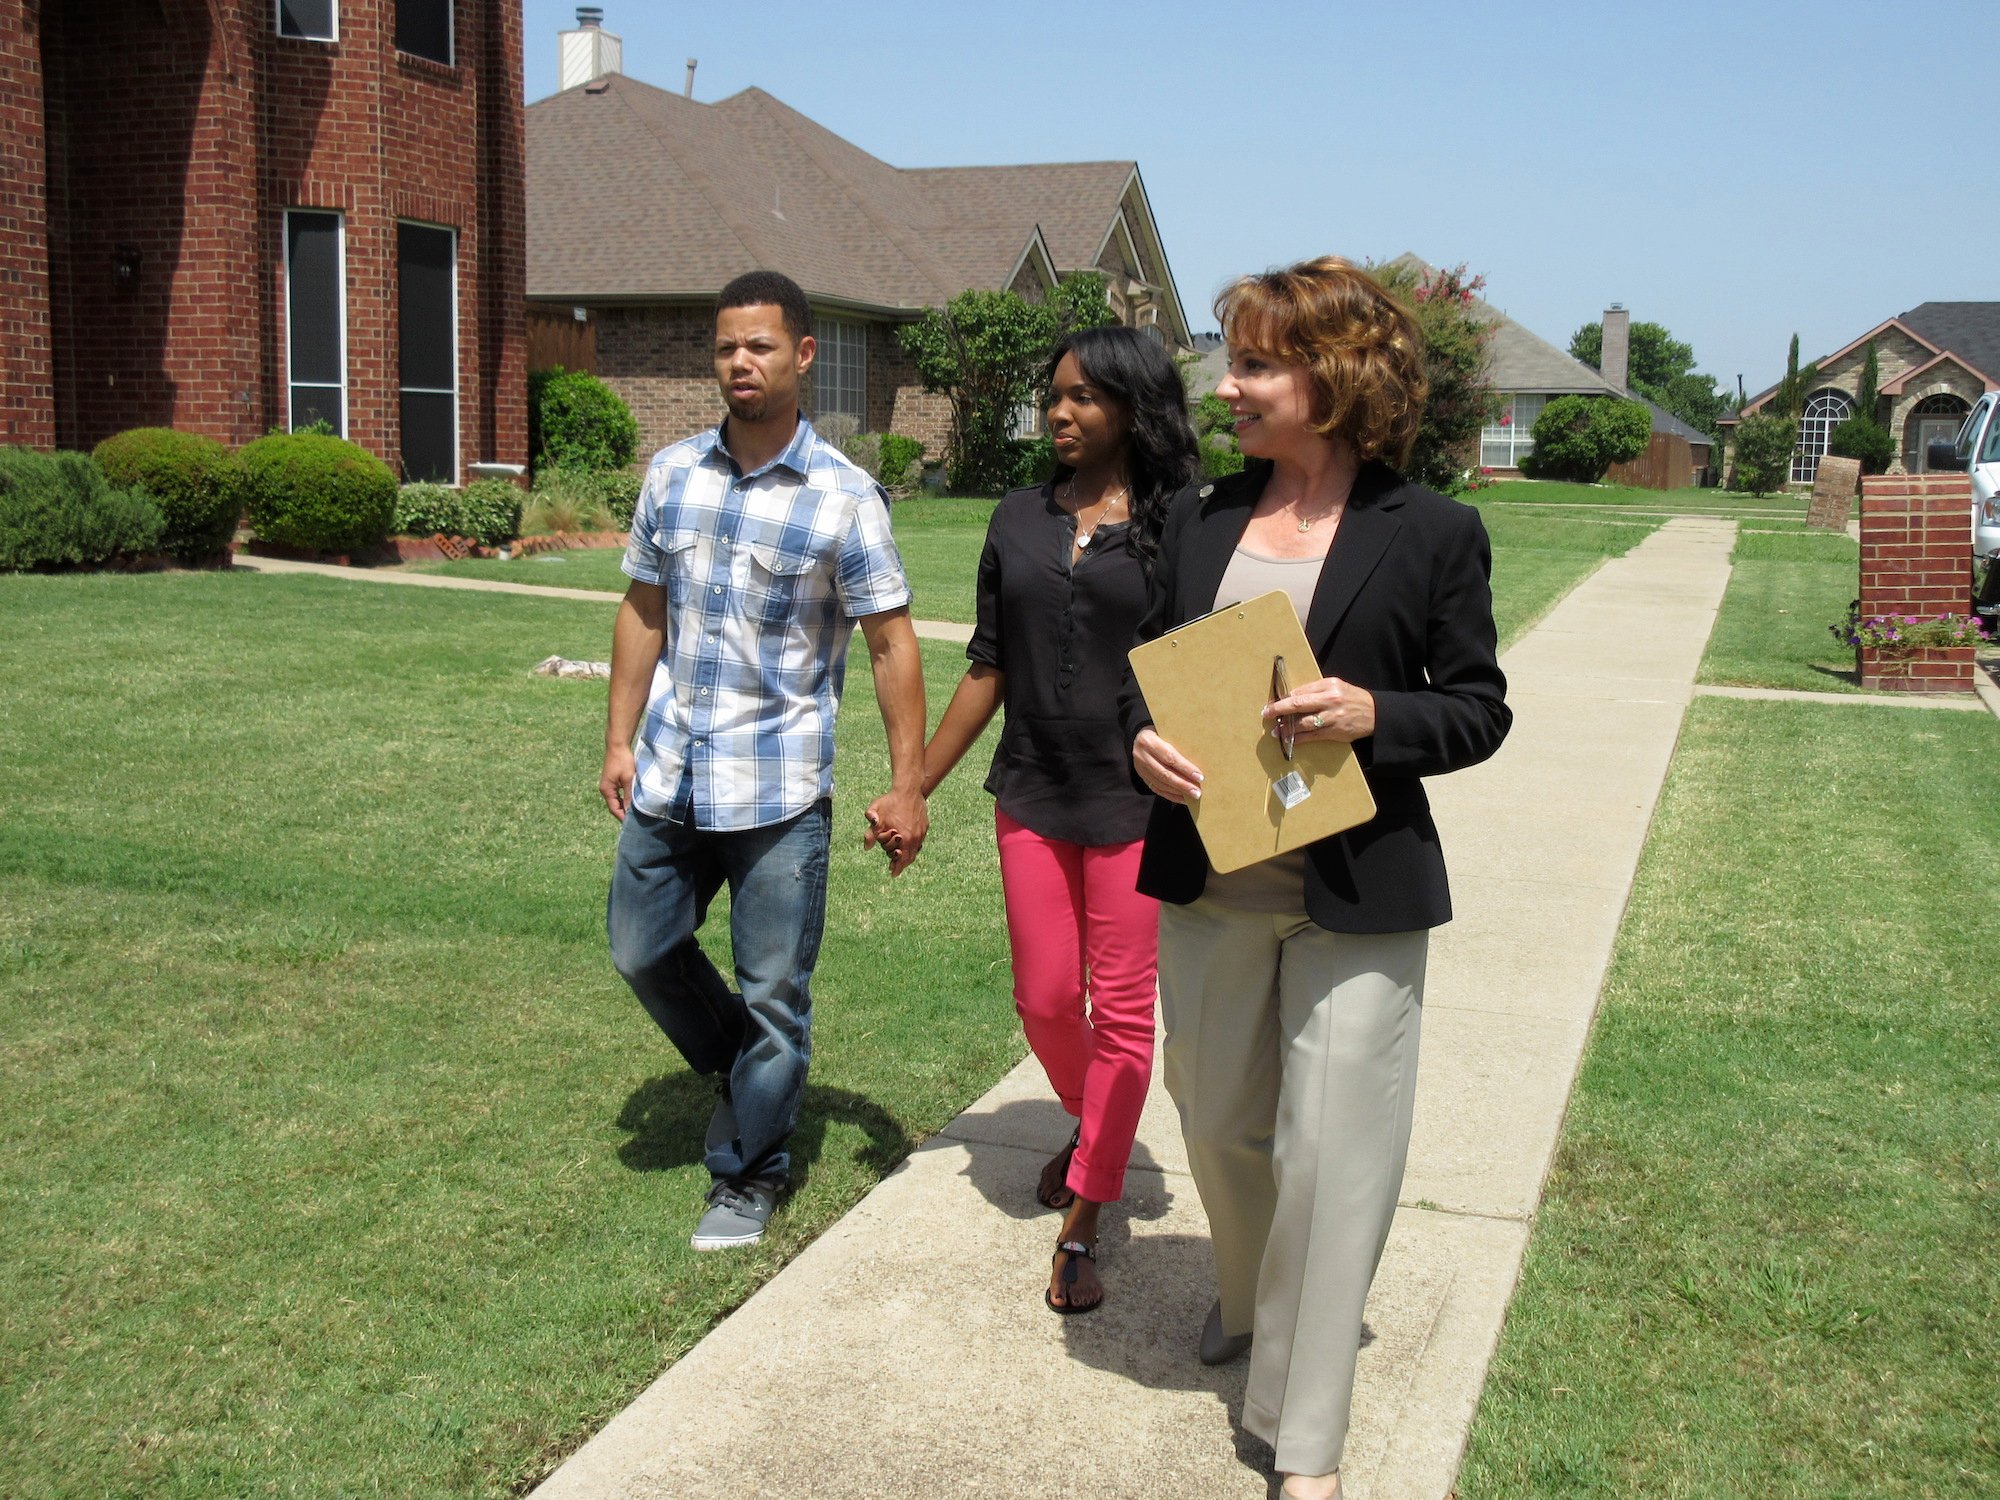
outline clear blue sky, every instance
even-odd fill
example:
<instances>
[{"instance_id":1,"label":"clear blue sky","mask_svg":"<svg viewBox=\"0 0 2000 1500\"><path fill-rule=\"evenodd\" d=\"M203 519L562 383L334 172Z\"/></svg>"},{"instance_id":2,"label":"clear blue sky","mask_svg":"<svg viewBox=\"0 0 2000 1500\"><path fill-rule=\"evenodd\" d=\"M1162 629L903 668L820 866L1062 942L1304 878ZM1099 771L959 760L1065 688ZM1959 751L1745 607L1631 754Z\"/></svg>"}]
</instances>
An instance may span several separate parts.
<instances>
[{"instance_id":1,"label":"clear blue sky","mask_svg":"<svg viewBox=\"0 0 2000 1500\"><path fill-rule=\"evenodd\" d=\"M1649 3L1404 4L1253 0L903 5L766 0L757 6L600 0L632 76L678 92L688 56L700 58L695 97L712 102L754 83L888 163L903 167L1127 158L1139 161L1192 328L1213 327L1206 304L1230 275L1323 252L1383 260L1406 250L1485 274L1491 301L1556 345L1615 300L1692 344L1701 367L1733 387L1739 372L1752 392L1778 378L1794 330L1810 359L1925 300L2000 300L2000 187L1991 170L2000 14L1993 0L1940 0L1916 10L1845 0ZM526 93L533 100L556 89L556 32L574 25L574 3L526 0Z\"/></svg>"}]
</instances>

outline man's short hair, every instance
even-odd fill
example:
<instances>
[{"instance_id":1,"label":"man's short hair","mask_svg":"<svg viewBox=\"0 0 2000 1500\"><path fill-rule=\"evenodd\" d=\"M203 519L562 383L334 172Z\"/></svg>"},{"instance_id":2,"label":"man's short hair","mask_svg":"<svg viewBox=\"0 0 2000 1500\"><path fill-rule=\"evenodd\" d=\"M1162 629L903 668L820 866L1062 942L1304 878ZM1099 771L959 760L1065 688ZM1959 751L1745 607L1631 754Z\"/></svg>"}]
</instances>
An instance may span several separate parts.
<instances>
[{"instance_id":1,"label":"man's short hair","mask_svg":"<svg viewBox=\"0 0 2000 1500\"><path fill-rule=\"evenodd\" d=\"M716 313L738 307L773 305L780 309L784 325L795 343L812 334L812 317L804 292L794 280L780 272L768 270L756 270L737 276L723 288L716 301Z\"/></svg>"}]
</instances>

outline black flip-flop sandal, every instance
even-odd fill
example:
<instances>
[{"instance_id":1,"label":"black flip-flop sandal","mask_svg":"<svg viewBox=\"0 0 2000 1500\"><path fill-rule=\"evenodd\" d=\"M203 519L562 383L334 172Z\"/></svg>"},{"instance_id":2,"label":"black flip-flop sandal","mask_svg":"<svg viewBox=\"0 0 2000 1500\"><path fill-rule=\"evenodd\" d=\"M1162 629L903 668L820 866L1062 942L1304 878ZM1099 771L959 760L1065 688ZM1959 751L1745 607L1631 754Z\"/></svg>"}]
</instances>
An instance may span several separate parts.
<instances>
[{"instance_id":1,"label":"black flip-flop sandal","mask_svg":"<svg viewBox=\"0 0 2000 1500\"><path fill-rule=\"evenodd\" d=\"M1060 1161L1060 1168L1057 1175L1058 1187L1053 1191L1070 1194L1068 1201L1058 1203L1038 1185L1035 1196L1037 1200L1043 1207L1060 1211L1068 1208L1075 1199L1074 1191L1067 1186L1066 1177L1074 1155L1080 1144L1080 1123L1073 1132L1071 1139L1043 1170L1047 1171L1050 1164Z\"/></svg>"},{"instance_id":2,"label":"black flip-flop sandal","mask_svg":"<svg viewBox=\"0 0 2000 1500\"><path fill-rule=\"evenodd\" d=\"M1058 1244L1055 1253L1069 1253L1070 1259L1064 1266L1060 1278L1065 1291L1065 1298L1078 1279L1076 1267L1078 1258L1095 1261L1094 1248L1079 1241L1063 1241ZM1095 1310L1102 1305L1103 1297L1088 1305L1080 1307L1072 1305L1067 1301L1058 1304L1050 1292L1044 1289L1045 1302L1051 1311L1064 1316L1084 1314Z\"/></svg>"}]
</instances>

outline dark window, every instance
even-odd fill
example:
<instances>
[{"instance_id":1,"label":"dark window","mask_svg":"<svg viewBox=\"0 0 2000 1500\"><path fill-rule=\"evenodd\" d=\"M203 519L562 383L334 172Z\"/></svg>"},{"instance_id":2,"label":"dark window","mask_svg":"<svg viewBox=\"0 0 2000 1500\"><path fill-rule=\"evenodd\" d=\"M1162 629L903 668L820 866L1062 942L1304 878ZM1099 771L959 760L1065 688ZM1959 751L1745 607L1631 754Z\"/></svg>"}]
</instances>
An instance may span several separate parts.
<instances>
[{"instance_id":1,"label":"dark window","mask_svg":"<svg viewBox=\"0 0 2000 1500\"><path fill-rule=\"evenodd\" d=\"M455 302L455 234L452 230L399 222L398 229L398 331L402 463L405 481L457 482Z\"/></svg>"},{"instance_id":2,"label":"dark window","mask_svg":"<svg viewBox=\"0 0 2000 1500\"><path fill-rule=\"evenodd\" d=\"M337 41L337 0L278 0L278 31L283 36L310 40Z\"/></svg>"},{"instance_id":3,"label":"dark window","mask_svg":"<svg viewBox=\"0 0 2000 1500\"><path fill-rule=\"evenodd\" d=\"M396 0L396 46L399 51L449 65L453 63L453 0Z\"/></svg>"},{"instance_id":4,"label":"dark window","mask_svg":"<svg viewBox=\"0 0 2000 1500\"><path fill-rule=\"evenodd\" d=\"M345 382L341 218L337 213L293 211L285 215L289 394L290 425L294 430L323 419L344 437Z\"/></svg>"}]
</instances>

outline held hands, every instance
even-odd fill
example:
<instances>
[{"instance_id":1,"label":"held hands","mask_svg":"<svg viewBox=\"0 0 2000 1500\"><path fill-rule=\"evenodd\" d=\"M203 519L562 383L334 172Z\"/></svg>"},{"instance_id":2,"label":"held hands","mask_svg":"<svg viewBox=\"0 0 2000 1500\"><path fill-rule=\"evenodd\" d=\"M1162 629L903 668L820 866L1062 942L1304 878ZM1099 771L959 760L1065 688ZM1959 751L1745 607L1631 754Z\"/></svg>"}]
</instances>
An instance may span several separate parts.
<instances>
[{"instance_id":1,"label":"held hands","mask_svg":"<svg viewBox=\"0 0 2000 1500\"><path fill-rule=\"evenodd\" d=\"M1161 798L1184 805L1190 805L1199 798L1202 773L1149 725L1136 736L1133 747L1134 767L1143 782Z\"/></svg>"},{"instance_id":2,"label":"held hands","mask_svg":"<svg viewBox=\"0 0 2000 1500\"><path fill-rule=\"evenodd\" d=\"M875 799L864 813L868 825L863 842L864 849L882 848L889 860L891 878L898 876L913 863L921 849L928 832L927 800L919 793L893 791Z\"/></svg>"},{"instance_id":3,"label":"held hands","mask_svg":"<svg viewBox=\"0 0 2000 1500\"><path fill-rule=\"evenodd\" d=\"M632 790L636 776L636 762L634 752L627 746L607 750L598 788L608 810L614 818L622 823L631 804Z\"/></svg>"},{"instance_id":4,"label":"held hands","mask_svg":"<svg viewBox=\"0 0 2000 1500\"><path fill-rule=\"evenodd\" d=\"M1317 740L1350 743L1374 734L1376 728L1375 699L1369 691L1336 678L1324 678L1296 687L1289 695L1273 702L1263 709L1264 718L1275 736L1279 717L1292 718L1295 742Z\"/></svg>"}]
</instances>

